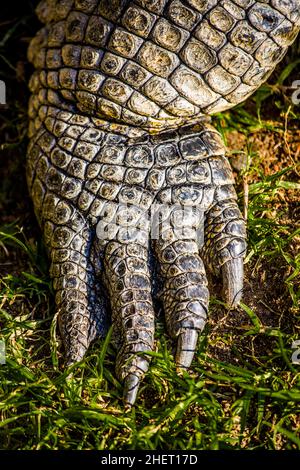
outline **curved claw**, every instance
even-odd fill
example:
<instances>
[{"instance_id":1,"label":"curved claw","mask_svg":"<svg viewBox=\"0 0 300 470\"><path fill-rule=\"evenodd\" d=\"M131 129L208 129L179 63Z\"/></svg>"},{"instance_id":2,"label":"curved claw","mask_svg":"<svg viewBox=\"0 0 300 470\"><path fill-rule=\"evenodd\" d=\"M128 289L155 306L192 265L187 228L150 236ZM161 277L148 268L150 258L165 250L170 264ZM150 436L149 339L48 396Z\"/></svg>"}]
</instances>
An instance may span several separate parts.
<instances>
[{"instance_id":1,"label":"curved claw","mask_svg":"<svg viewBox=\"0 0 300 470\"><path fill-rule=\"evenodd\" d=\"M137 394L139 388L140 382L140 377L135 374L131 373L125 378L124 383L124 401L125 405L127 408L131 408L134 404L136 400Z\"/></svg>"},{"instance_id":2,"label":"curved claw","mask_svg":"<svg viewBox=\"0 0 300 470\"><path fill-rule=\"evenodd\" d=\"M198 337L198 331L194 329L184 329L180 334L178 338L176 354L175 358L178 368L182 368L186 369L189 368L192 362L196 349Z\"/></svg>"},{"instance_id":3,"label":"curved claw","mask_svg":"<svg viewBox=\"0 0 300 470\"><path fill-rule=\"evenodd\" d=\"M232 308L238 306L241 300L243 291L243 275L244 271L243 264L243 258L236 258L228 261L223 264L222 268L223 288L223 292L224 298L229 307Z\"/></svg>"},{"instance_id":4,"label":"curved claw","mask_svg":"<svg viewBox=\"0 0 300 470\"><path fill-rule=\"evenodd\" d=\"M134 404L136 400L140 384L144 376L148 369L149 365L149 359L143 355L137 355L133 354L127 361L120 351L117 360L117 373L121 377L123 373L123 379L124 389L123 398L126 408L131 408ZM118 364L119 360L122 364Z\"/></svg>"}]
</instances>

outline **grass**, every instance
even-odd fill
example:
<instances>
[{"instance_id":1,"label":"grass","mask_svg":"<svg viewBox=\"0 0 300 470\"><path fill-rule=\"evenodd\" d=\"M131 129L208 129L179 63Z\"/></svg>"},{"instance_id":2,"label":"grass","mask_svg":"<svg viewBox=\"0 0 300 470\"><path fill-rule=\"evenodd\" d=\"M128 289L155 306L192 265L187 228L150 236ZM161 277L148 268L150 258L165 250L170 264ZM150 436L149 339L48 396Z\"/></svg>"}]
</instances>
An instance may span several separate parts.
<instances>
[{"instance_id":1,"label":"grass","mask_svg":"<svg viewBox=\"0 0 300 470\"><path fill-rule=\"evenodd\" d=\"M70 378L59 366L61 358L60 338L56 333L56 321L45 253L26 188L25 175L27 82L31 69L25 55L28 39L37 28L32 6L35 2L26 0L19 7L19 21L12 12L0 25L1 37L0 44L1 78L8 84L8 109L1 110L0 197L0 339L6 343L7 363L0 366L0 448L8 449L300 449L300 366L291 362L293 340L300 339L299 290L299 168L296 163L300 153L299 108L291 103L291 83L300 77L298 56L300 49L300 41L290 49L287 57L270 79L247 103L215 117L214 121L227 142L232 164L243 168L236 173L240 204L247 214L249 247L246 262L245 295L240 309L228 312L220 300L218 281L212 279L215 295L211 301L210 318L201 340L191 373L177 375L171 353L171 346L164 333L164 326L159 318L156 332L157 348L153 355L151 367L142 385L137 405L129 412L124 411L121 400L122 388L114 376L114 354L108 338L103 342L96 342ZM17 3L11 0L13 11Z\"/></svg>"}]
</instances>

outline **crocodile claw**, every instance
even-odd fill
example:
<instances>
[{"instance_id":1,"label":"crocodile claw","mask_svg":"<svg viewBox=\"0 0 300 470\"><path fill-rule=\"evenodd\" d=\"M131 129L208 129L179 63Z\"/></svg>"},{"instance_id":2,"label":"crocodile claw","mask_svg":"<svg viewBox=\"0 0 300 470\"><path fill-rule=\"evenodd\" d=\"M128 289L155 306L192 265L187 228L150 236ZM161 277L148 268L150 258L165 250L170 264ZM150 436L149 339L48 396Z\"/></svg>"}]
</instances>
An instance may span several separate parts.
<instances>
[{"instance_id":1,"label":"crocodile claw","mask_svg":"<svg viewBox=\"0 0 300 470\"><path fill-rule=\"evenodd\" d=\"M189 368L192 362L197 346L198 332L194 329L184 329L179 335L177 345L175 360L178 367L180 370L181 368L185 369Z\"/></svg>"},{"instance_id":2,"label":"crocodile claw","mask_svg":"<svg viewBox=\"0 0 300 470\"><path fill-rule=\"evenodd\" d=\"M223 290L223 294L225 302L227 303L229 307L234 307L238 306L240 302L242 297L243 285L243 271L244 273L243 264L243 258L239 257L228 261L222 266Z\"/></svg>"},{"instance_id":3,"label":"crocodile claw","mask_svg":"<svg viewBox=\"0 0 300 470\"><path fill-rule=\"evenodd\" d=\"M124 383L124 402L126 407L129 408L133 406L136 400L138 390L140 382L140 377L134 374L130 374L125 378Z\"/></svg>"}]
</instances>

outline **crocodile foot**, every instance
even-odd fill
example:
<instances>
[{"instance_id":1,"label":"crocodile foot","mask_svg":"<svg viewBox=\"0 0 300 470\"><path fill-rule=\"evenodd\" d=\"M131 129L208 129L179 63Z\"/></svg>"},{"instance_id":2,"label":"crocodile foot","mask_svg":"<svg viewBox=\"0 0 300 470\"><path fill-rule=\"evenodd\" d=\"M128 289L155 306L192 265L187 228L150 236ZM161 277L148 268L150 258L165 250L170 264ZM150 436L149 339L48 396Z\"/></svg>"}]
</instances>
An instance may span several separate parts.
<instances>
[{"instance_id":1,"label":"crocodile foot","mask_svg":"<svg viewBox=\"0 0 300 470\"><path fill-rule=\"evenodd\" d=\"M61 332L65 347L67 364L72 364L82 359L91 341L99 335L105 335L109 316L113 327L113 341L117 348L116 371L119 379L123 381L125 402L131 406L135 401L139 384L149 365L150 354L154 347L155 313L152 299L159 294L163 304L167 331L176 343L176 362L180 368L188 368L192 362L199 335L204 328L208 310L209 296L206 273L207 268L223 278L224 298L228 305L237 305L241 297L243 282L243 258L246 248L245 225L237 205L233 177L219 133L208 124L200 124L151 136L144 132L131 135L127 128L121 133L106 131L102 121L62 111L49 107L45 112L44 123L31 140L28 155L28 181L36 212L42 226L51 261L51 275L55 292Z\"/></svg>"}]
</instances>

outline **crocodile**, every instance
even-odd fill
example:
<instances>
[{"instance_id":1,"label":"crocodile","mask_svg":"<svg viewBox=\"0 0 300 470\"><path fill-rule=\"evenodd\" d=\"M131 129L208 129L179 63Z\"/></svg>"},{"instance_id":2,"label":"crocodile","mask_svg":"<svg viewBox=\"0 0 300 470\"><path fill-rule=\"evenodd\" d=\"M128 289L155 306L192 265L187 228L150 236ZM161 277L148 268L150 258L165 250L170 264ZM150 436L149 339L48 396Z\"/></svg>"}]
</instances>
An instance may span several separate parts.
<instances>
[{"instance_id":1,"label":"crocodile","mask_svg":"<svg viewBox=\"0 0 300 470\"><path fill-rule=\"evenodd\" d=\"M158 307L162 304L167 332L175 344L175 360L179 370L189 368L208 314L209 292L206 271L212 272L222 280L224 300L230 309L240 303L243 285L243 261L246 251L246 225L238 206L233 176L221 135L210 123L210 115L230 108L247 99L270 75L296 37L300 27L300 1L296 0L42 0L35 9L43 26L31 41L27 55L35 70L30 80L29 123L29 141L27 157L27 178L29 190L49 255L50 270L61 335L64 346L66 367L81 361L93 339L106 336L112 324L112 341L116 349L116 375L123 384L125 404L130 407L135 403L139 385L150 364L151 353L154 349L155 317Z\"/></svg>"}]
</instances>

